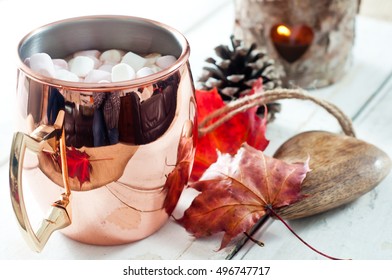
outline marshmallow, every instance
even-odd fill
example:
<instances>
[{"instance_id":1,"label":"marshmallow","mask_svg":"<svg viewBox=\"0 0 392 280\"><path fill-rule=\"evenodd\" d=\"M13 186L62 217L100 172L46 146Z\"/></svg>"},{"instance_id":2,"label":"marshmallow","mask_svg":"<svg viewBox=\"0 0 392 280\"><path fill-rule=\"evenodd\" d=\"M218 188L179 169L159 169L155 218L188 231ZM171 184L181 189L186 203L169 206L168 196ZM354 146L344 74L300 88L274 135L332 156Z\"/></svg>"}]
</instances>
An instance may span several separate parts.
<instances>
[{"instance_id":1,"label":"marshmallow","mask_svg":"<svg viewBox=\"0 0 392 280\"><path fill-rule=\"evenodd\" d=\"M157 58L161 57L161 54L157 53L151 53L143 57L147 60L145 67L146 66L148 66L149 67L155 64L157 59Z\"/></svg>"},{"instance_id":2,"label":"marshmallow","mask_svg":"<svg viewBox=\"0 0 392 280\"><path fill-rule=\"evenodd\" d=\"M125 63L121 63L114 66L113 65L111 77L112 77L112 82L117 82L131 80L135 78L136 76L135 70L132 67Z\"/></svg>"},{"instance_id":3,"label":"marshmallow","mask_svg":"<svg viewBox=\"0 0 392 280\"><path fill-rule=\"evenodd\" d=\"M99 58L103 63L104 64L110 63L112 64L116 64L120 62L125 53L124 51L119 50L115 49L111 49L104 52L103 52Z\"/></svg>"},{"instance_id":4,"label":"marshmallow","mask_svg":"<svg viewBox=\"0 0 392 280\"><path fill-rule=\"evenodd\" d=\"M110 81L111 79L111 73L107 72L108 71L98 70L94 69L88 73L84 80L84 82L89 83L97 83L101 81Z\"/></svg>"},{"instance_id":5,"label":"marshmallow","mask_svg":"<svg viewBox=\"0 0 392 280\"><path fill-rule=\"evenodd\" d=\"M91 57L85 56L77 56L72 59L69 62L70 71L74 73L78 76L84 78L90 71L94 69L94 65L95 65L94 61Z\"/></svg>"},{"instance_id":6,"label":"marshmallow","mask_svg":"<svg viewBox=\"0 0 392 280\"><path fill-rule=\"evenodd\" d=\"M69 71L65 69L59 68L61 69L57 69L55 74L55 78L61 80L73 82L79 82L80 80L78 76L76 74Z\"/></svg>"},{"instance_id":7,"label":"marshmallow","mask_svg":"<svg viewBox=\"0 0 392 280\"><path fill-rule=\"evenodd\" d=\"M84 50L76 52L73 55L73 57L81 56L85 56L99 58L101 54L101 52L97 50Z\"/></svg>"},{"instance_id":8,"label":"marshmallow","mask_svg":"<svg viewBox=\"0 0 392 280\"><path fill-rule=\"evenodd\" d=\"M99 70L106 71L110 73L111 73L112 69L114 65L112 64L105 64L101 65L98 69Z\"/></svg>"},{"instance_id":9,"label":"marshmallow","mask_svg":"<svg viewBox=\"0 0 392 280\"><path fill-rule=\"evenodd\" d=\"M150 67L153 72L156 73L162 70L161 68L156 65L153 65Z\"/></svg>"},{"instance_id":10,"label":"marshmallow","mask_svg":"<svg viewBox=\"0 0 392 280\"><path fill-rule=\"evenodd\" d=\"M147 76L155 73L151 68L147 67L142 67L144 68L139 69L136 74L136 78L139 78Z\"/></svg>"},{"instance_id":11,"label":"marshmallow","mask_svg":"<svg viewBox=\"0 0 392 280\"><path fill-rule=\"evenodd\" d=\"M94 69L98 69L102 64L102 63L98 58L91 56L87 56L90 57L94 62Z\"/></svg>"},{"instance_id":12,"label":"marshmallow","mask_svg":"<svg viewBox=\"0 0 392 280\"><path fill-rule=\"evenodd\" d=\"M169 55L162 56L160 53L151 53L143 57L135 53L130 51L126 53L124 51L116 49L110 49L103 52L96 50L91 50L79 51L64 59L51 59L49 55L45 53L41 53L35 54L30 57L25 59L25 64L31 68L32 70L45 76L54 77L68 81L92 83L125 81L148 76L158 72L173 65L177 61L176 57Z\"/></svg>"},{"instance_id":13,"label":"marshmallow","mask_svg":"<svg viewBox=\"0 0 392 280\"><path fill-rule=\"evenodd\" d=\"M62 59L52 59L54 66L56 70L60 69L64 69L68 70L68 64L66 60Z\"/></svg>"},{"instance_id":14,"label":"marshmallow","mask_svg":"<svg viewBox=\"0 0 392 280\"><path fill-rule=\"evenodd\" d=\"M161 68L162 69L168 68L169 67L175 63L177 59L174 56L170 55L167 55L157 58L155 64Z\"/></svg>"},{"instance_id":15,"label":"marshmallow","mask_svg":"<svg viewBox=\"0 0 392 280\"><path fill-rule=\"evenodd\" d=\"M34 71L40 74L50 77L54 77L55 75L55 68L53 62L51 58L48 54L44 53L36 53L36 54L31 55L29 65L30 63L30 68Z\"/></svg>"},{"instance_id":16,"label":"marshmallow","mask_svg":"<svg viewBox=\"0 0 392 280\"><path fill-rule=\"evenodd\" d=\"M127 52L123 57L121 61L121 63L125 63L132 67L135 71L137 71L143 67L144 67L147 61L146 59L132 52Z\"/></svg>"}]
</instances>

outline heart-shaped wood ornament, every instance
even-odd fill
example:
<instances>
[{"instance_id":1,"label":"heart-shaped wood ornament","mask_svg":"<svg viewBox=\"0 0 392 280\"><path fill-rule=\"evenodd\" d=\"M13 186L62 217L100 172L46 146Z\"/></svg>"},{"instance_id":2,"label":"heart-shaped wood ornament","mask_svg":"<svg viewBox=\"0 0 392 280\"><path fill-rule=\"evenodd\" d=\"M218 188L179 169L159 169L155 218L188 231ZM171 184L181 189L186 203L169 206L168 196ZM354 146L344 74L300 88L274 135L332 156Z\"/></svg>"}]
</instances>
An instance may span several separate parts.
<instances>
[{"instance_id":1,"label":"heart-shaped wood ornament","mask_svg":"<svg viewBox=\"0 0 392 280\"><path fill-rule=\"evenodd\" d=\"M283 24L276 24L271 28L270 35L271 39L276 50L281 57L288 62L292 63L296 61L303 56L308 49L312 43L314 36L313 29L306 25L302 25L290 26Z\"/></svg>"},{"instance_id":2,"label":"heart-shaped wood ornament","mask_svg":"<svg viewBox=\"0 0 392 280\"><path fill-rule=\"evenodd\" d=\"M276 152L274 157L288 162L304 161L309 157L309 165L311 170L307 175L303 182L301 191L306 197L291 205L281 208L277 212L283 219L296 219L320 213L337 207L350 202L376 187L389 173L392 165L389 156L377 147L354 137L321 131L311 131L303 133L297 135L285 142Z\"/></svg>"}]
</instances>

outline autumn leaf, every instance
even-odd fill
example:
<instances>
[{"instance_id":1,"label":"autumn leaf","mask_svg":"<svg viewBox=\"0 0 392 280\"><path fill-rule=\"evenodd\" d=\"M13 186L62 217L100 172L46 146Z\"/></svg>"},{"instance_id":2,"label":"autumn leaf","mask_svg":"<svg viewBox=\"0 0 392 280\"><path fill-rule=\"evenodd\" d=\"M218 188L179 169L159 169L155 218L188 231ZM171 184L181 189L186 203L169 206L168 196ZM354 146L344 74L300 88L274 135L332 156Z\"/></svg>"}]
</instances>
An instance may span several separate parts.
<instances>
[{"instance_id":1,"label":"autumn leaf","mask_svg":"<svg viewBox=\"0 0 392 280\"><path fill-rule=\"evenodd\" d=\"M220 249L225 247L238 235L248 231L262 216L270 214L270 209L277 209L291 204L301 199L302 195L300 192L301 184L309 169L308 162L302 163L289 164L277 159L265 156L262 151L256 149L245 143L234 156L227 154L220 154L216 163L212 164L203 175L199 181L190 185L201 193L193 201L191 205L184 213L183 217L179 221L188 231L198 238L212 235L223 231L224 235L221 244Z\"/></svg>"},{"instance_id":2,"label":"autumn leaf","mask_svg":"<svg viewBox=\"0 0 392 280\"><path fill-rule=\"evenodd\" d=\"M257 115L257 106L246 111L239 113L213 131L201 137L199 137L191 177L193 181L197 181L208 167L218 159L218 152L223 153L227 153L234 155L244 142L257 149L262 151L267 147L269 142L265 136L267 121L267 117L261 118ZM209 91L196 90L196 98L198 105L198 123L201 123L205 117L214 111L223 107L226 105L219 94L216 88ZM262 90L261 82L256 82L251 94L256 91Z\"/></svg>"},{"instance_id":3,"label":"autumn leaf","mask_svg":"<svg viewBox=\"0 0 392 280\"><path fill-rule=\"evenodd\" d=\"M195 151L194 143L193 138L194 133L192 136L182 136L179 142L176 167L170 172L165 183L164 187L168 192L165 199L164 203L164 207L169 216L171 214L176 206L178 201L185 186L188 182L189 177Z\"/></svg>"},{"instance_id":4,"label":"autumn leaf","mask_svg":"<svg viewBox=\"0 0 392 280\"><path fill-rule=\"evenodd\" d=\"M90 176L91 170L92 168L90 163L89 156L86 152L83 152L74 148L74 147L69 148L71 149L67 149L66 156L67 160L68 172L68 176L72 178L73 178L77 177L80 183L80 189L85 181L90 181ZM59 157L57 158L59 166L61 167L61 158Z\"/></svg>"}]
</instances>

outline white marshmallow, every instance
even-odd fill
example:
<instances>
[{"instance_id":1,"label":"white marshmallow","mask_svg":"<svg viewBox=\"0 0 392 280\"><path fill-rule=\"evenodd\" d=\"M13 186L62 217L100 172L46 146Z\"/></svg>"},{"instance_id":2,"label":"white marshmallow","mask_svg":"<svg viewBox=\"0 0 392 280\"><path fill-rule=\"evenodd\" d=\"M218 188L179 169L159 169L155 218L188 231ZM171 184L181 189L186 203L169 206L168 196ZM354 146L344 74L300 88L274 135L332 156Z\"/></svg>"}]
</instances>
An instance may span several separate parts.
<instances>
[{"instance_id":1,"label":"white marshmallow","mask_svg":"<svg viewBox=\"0 0 392 280\"><path fill-rule=\"evenodd\" d=\"M52 59L54 66L56 70L60 69L64 69L68 70L68 64L66 60L62 59Z\"/></svg>"},{"instance_id":2,"label":"white marshmallow","mask_svg":"<svg viewBox=\"0 0 392 280\"><path fill-rule=\"evenodd\" d=\"M68 81L92 83L97 82L115 82L124 81L147 76L153 74L173 65L176 61L176 57L169 55L162 56L160 53L151 53L143 57L135 53L130 51L126 53L124 51L116 49L111 49L103 52L96 50L89 50L79 51L71 55L66 59L51 59L49 55L45 53L39 53L25 59L25 64L31 68L32 70L44 75Z\"/></svg>"},{"instance_id":3,"label":"white marshmallow","mask_svg":"<svg viewBox=\"0 0 392 280\"><path fill-rule=\"evenodd\" d=\"M111 73L107 72L108 71L98 70L94 69L88 73L84 80L84 82L89 83L97 83L103 80L110 81L111 79Z\"/></svg>"},{"instance_id":4,"label":"white marshmallow","mask_svg":"<svg viewBox=\"0 0 392 280\"><path fill-rule=\"evenodd\" d=\"M40 74L50 77L54 77L55 75L55 68L52 60L50 56L46 53L35 53L37 54L33 54L30 58L30 68L34 71Z\"/></svg>"},{"instance_id":5,"label":"white marshmallow","mask_svg":"<svg viewBox=\"0 0 392 280\"><path fill-rule=\"evenodd\" d=\"M127 52L123 57L121 61L121 63L125 63L132 67L135 71L137 71L143 67L144 67L147 61L146 59L132 52Z\"/></svg>"},{"instance_id":6,"label":"white marshmallow","mask_svg":"<svg viewBox=\"0 0 392 280\"><path fill-rule=\"evenodd\" d=\"M156 65L160 67L162 69L168 68L169 67L175 63L177 59L174 56L170 55L167 55L160 57L156 59Z\"/></svg>"},{"instance_id":7,"label":"white marshmallow","mask_svg":"<svg viewBox=\"0 0 392 280\"><path fill-rule=\"evenodd\" d=\"M162 70L161 68L156 65L153 65L150 67L153 72L156 73Z\"/></svg>"},{"instance_id":8,"label":"white marshmallow","mask_svg":"<svg viewBox=\"0 0 392 280\"><path fill-rule=\"evenodd\" d=\"M145 67L146 66L150 67L150 66L154 65L157 59L157 58L161 57L161 54L157 53L151 53L143 57L147 60Z\"/></svg>"},{"instance_id":9,"label":"white marshmallow","mask_svg":"<svg viewBox=\"0 0 392 280\"><path fill-rule=\"evenodd\" d=\"M98 69L99 70L106 71L110 73L111 73L112 69L114 65L115 64L105 64L101 65Z\"/></svg>"},{"instance_id":10,"label":"white marshmallow","mask_svg":"<svg viewBox=\"0 0 392 280\"><path fill-rule=\"evenodd\" d=\"M73 55L73 57L81 56L85 56L99 58L101 54L101 52L97 50L84 50L76 52Z\"/></svg>"},{"instance_id":11,"label":"white marshmallow","mask_svg":"<svg viewBox=\"0 0 392 280\"><path fill-rule=\"evenodd\" d=\"M99 59L95 57L89 56L94 62L94 69L98 69L102 64L102 63Z\"/></svg>"},{"instance_id":12,"label":"white marshmallow","mask_svg":"<svg viewBox=\"0 0 392 280\"><path fill-rule=\"evenodd\" d=\"M110 63L112 64L116 64L120 62L125 53L124 51L115 49L111 49L104 52L103 52L99 58L103 63L104 64Z\"/></svg>"},{"instance_id":13,"label":"white marshmallow","mask_svg":"<svg viewBox=\"0 0 392 280\"><path fill-rule=\"evenodd\" d=\"M73 82L79 82L80 80L78 76L76 74L69 71L61 68L56 70L55 77L56 78L60 80L68 81Z\"/></svg>"},{"instance_id":14,"label":"white marshmallow","mask_svg":"<svg viewBox=\"0 0 392 280\"><path fill-rule=\"evenodd\" d=\"M111 77L112 77L112 82L117 82L131 80L135 78L136 76L135 70L132 67L125 63L121 63L114 66L113 65Z\"/></svg>"},{"instance_id":15,"label":"white marshmallow","mask_svg":"<svg viewBox=\"0 0 392 280\"><path fill-rule=\"evenodd\" d=\"M95 65L94 61L91 57L85 56L76 56L67 63L69 63L70 71L74 73L78 76L81 77L85 77L90 71L94 69L94 65Z\"/></svg>"},{"instance_id":16,"label":"white marshmallow","mask_svg":"<svg viewBox=\"0 0 392 280\"><path fill-rule=\"evenodd\" d=\"M136 74L136 78L139 78L147 76L155 73L151 68L147 67L142 67L144 68L139 69Z\"/></svg>"}]
</instances>

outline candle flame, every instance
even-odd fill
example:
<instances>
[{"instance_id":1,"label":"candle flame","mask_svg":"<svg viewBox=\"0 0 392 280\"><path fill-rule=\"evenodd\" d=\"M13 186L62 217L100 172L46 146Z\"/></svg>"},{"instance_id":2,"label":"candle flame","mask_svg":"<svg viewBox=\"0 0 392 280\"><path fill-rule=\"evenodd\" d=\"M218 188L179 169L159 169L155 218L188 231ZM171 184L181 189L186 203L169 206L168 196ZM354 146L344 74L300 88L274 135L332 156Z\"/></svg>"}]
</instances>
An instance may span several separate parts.
<instances>
[{"instance_id":1,"label":"candle flame","mask_svg":"<svg viewBox=\"0 0 392 280\"><path fill-rule=\"evenodd\" d=\"M290 30L287 26L283 25L279 25L276 30L278 34L284 36L289 37L291 35L291 31Z\"/></svg>"}]
</instances>

